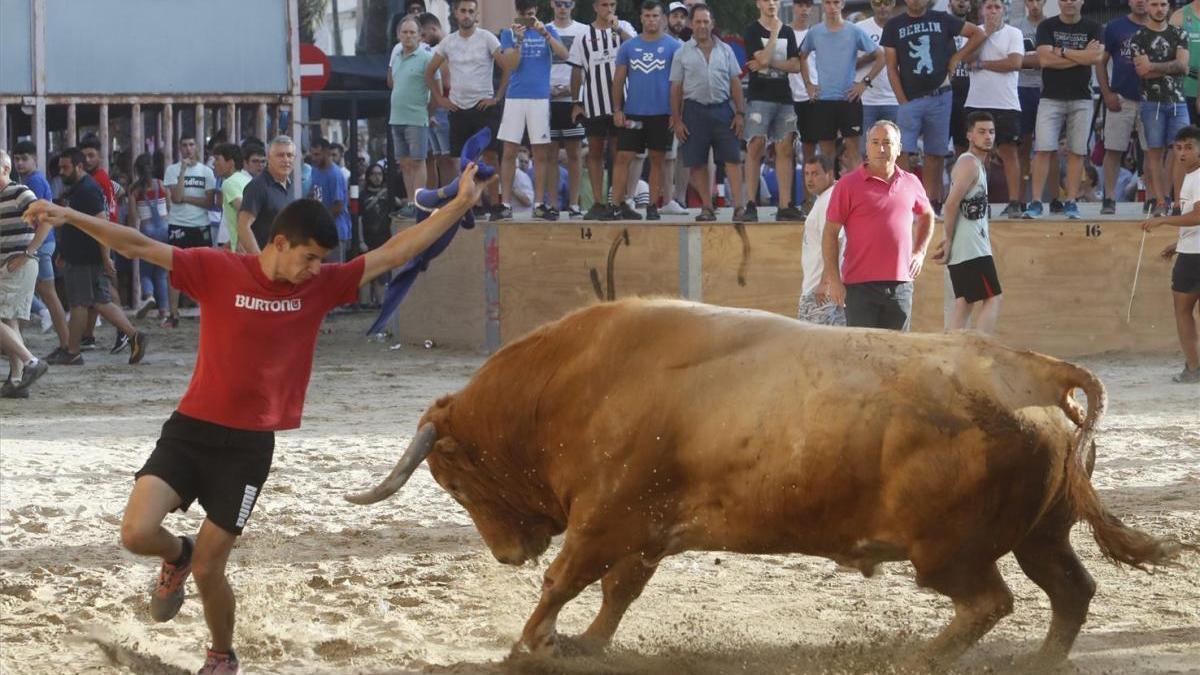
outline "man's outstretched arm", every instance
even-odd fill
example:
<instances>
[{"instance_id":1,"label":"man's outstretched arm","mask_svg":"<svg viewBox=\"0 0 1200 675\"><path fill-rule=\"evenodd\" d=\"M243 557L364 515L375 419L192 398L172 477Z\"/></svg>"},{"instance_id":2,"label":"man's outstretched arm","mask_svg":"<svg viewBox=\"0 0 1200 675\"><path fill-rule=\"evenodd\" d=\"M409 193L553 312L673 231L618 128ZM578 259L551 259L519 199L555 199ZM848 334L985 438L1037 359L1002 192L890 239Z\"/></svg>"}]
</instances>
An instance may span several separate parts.
<instances>
[{"instance_id":1,"label":"man's outstretched arm","mask_svg":"<svg viewBox=\"0 0 1200 675\"><path fill-rule=\"evenodd\" d=\"M95 239L102 245L114 249L127 258L134 259L141 259L168 270L172 269L174 247L154 240L144 235L136 229L111 222L105 219L81 213L71 208L57 205L45 200L38 200L29 206L22 218L35 225L45 222L56 227L69 223Z\"/></svg>"}]
</instances>

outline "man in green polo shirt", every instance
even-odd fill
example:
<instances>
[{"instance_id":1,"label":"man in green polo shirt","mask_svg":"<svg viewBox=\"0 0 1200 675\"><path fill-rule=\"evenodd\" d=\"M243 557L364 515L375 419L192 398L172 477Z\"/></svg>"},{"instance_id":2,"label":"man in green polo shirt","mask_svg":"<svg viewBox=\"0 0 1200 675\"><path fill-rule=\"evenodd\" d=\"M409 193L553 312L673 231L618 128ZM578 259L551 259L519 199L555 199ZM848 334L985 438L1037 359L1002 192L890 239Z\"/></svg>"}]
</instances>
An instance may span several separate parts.
<instances>
[{"instance_id":1,"label":"man in green polo shirt","mask_svg":"<svg viewBox=\"0 0 1200 675\"><path fill-rule=\"evenodd\" d=\"M425 68L432 58L432 52L421 43L419 22L413 17L406 17L396 28L398 43L393 50L389 62L387 82L392 91L389 123L393 140L393 149L404 179L410 200L418 189L426 185L426 159L429 149L428 126L433 113L430 92L424 80ZM415 208L411 202L400 211L402 216L415 218Z\"/></svg>"},{"instance_id":2,"label":"man in green polo shirt","mask_svg":"<svg viewBox=\"0 0 1200 675\"><path fill-rule=\"evenodd\" d=\"M240 147L233 144L220 144L214 150L214 171L223 181L220 190L223 215L221 230L222 236L218 237L218 244L228 243L230 250L237 251L238 234L237 229L237 213L241 206L243 190L252 177L243 167L243 158Z\"/></svg>"}]
</instances>

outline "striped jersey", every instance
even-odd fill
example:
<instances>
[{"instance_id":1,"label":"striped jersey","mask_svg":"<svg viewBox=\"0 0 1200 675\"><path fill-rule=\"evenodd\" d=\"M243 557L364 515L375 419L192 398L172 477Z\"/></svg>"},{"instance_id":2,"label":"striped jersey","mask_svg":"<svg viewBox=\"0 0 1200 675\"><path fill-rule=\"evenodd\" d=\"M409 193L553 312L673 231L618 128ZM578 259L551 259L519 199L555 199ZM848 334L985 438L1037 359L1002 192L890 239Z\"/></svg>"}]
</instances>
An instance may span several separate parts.
<instances>
[{"instance_id":1,"label":"striped jersey","mask_svg":"<svg viewBox=\"0 0 1200 675\"><path fill-rule=\"evenodd\" d=\"M0 191L0 257L7 257L12 254L25 251L33 240L35 235L35 228L22 220L22 216L28 206L36 200L34 193L27 186L13 182Z\"/></svg>"},{"instance_id":2,"label":"striped jersey","mask_svg":"<svg viewBox=\"0 0 1200 675\"><path fill-rule=\"evenodd\" d=\"M587 118L593 118L613 114L612 86L618 50L622 42L621 36L614 28L600 30L589 23L587 32L576 38L571 45L567 63L582 70L582 84L580 94Z\"/></svg>"}]
</instances>

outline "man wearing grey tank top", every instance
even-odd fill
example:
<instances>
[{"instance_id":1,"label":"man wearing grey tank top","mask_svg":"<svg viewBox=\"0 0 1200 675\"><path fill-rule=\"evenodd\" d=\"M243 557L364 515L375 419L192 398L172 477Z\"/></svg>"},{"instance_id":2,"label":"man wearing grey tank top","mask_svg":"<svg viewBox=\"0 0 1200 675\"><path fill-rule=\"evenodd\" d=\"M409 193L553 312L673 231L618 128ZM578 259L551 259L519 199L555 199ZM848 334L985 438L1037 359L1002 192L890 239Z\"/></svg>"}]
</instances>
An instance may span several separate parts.
<instances>
[{"instance_id":1,"label":"man wearing grey tank top","mask_svg":"<svg viewBox=\"0 0 1200 675\"><path fill-rule=\"evenodd\" d=\"M976 111L969 114L966 121L969 150L958 157L952 171L950 192L945 204L945 239L939 244L934 256L935 261L948 266L955 297L955 303L950 322L950 329L966 329L973 310L978 307L973 328L985 333L993 334L999 313L1001 289L993 258L988 231L988 199L986 165L995 141L995 122L991 114L985 111Z\"/></svg>"}]
</instances>

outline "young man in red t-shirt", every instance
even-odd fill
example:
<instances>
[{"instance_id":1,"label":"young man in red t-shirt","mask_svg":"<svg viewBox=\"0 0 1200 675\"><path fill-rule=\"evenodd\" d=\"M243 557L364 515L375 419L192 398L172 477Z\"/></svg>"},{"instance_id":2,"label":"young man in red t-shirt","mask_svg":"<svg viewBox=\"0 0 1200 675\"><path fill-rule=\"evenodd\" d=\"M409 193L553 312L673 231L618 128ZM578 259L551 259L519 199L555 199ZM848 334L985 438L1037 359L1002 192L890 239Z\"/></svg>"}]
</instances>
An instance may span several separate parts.
<instances>
[{"instance_id":1,"label":"young man in red t-shirt","mask_svg":"<svg viewBox=\"0 0 1200 675\"><path fill-rule=\"evenodd\" d=\"M130 259L142 259L171 271L171 283L198 301L201 311L199 352L189 389L163 428L155 450L138 474L122 520L121 544L133 553L163 558L158 584L151 597L151 613L158 622L173 619L183 601L186 576L194 573L213 642L202 673L239 673L232 645L235 600L224 573L227 559L253 508L270 469L275 431L299 428L318 330L328 310L355 301L359 287L402 265L430 246L473 206L482 187L474 182L476 167L472 163L463 172L457 197L419 224L394 236L383 246L343 264L321 264L338 243L337 227L321 202L301 199L282 210L273 222L270 242L257 257L211 248L180 249L155 241L135 230L41 200L30 206L24 217L31 222L69 223ZM166 514L177 509L185 510L198 499L207 516L196 538L175 536L161 526Z\"/></svg>"}]
</instances>

